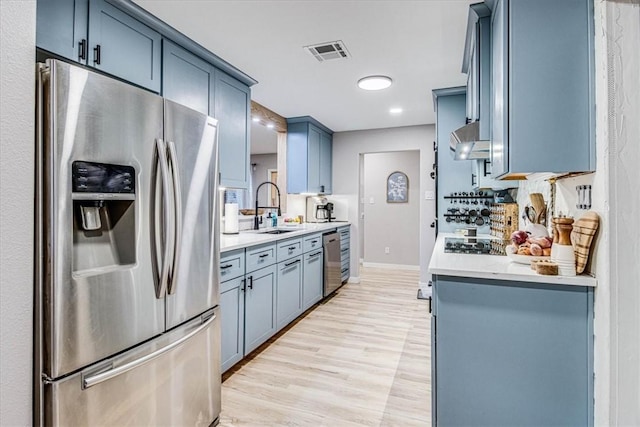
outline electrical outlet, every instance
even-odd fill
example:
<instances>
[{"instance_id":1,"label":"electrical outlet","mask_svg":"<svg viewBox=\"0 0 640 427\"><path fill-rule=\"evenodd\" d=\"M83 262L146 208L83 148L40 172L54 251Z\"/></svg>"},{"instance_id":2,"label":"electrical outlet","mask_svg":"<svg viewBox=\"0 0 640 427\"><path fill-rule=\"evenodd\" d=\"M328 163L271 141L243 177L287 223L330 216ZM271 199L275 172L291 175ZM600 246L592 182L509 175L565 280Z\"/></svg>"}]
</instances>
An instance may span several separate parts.
<instances>
[{"instance_id":1,"label":"electrical outlet","mask_svg":"<svg viewBox=\"0 0 640 427\"><path fill-rule=\"evenodd\" d=\"M389 247L385 247L385 254L389 254L390 253L390 249Z\"/></svg>"}]
</instances>

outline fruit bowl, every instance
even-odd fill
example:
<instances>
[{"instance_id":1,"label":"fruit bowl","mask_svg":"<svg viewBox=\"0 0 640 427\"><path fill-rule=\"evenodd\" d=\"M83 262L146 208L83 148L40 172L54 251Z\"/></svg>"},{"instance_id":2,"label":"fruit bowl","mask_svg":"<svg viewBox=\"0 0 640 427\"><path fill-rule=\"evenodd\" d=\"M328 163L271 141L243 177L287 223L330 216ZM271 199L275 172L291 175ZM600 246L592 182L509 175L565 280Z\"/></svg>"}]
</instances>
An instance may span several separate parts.
<instances>
[{"instance_id":1,"label":"fruit bowl","mask_svg":"<svg viewBox=\"0 0 640 427\"><path fill-rule=\"evenodd\" d=\"M532 261L545 260L550 260L551 256L539 256L525 255L521 255L513 253L508 253L507 251L507 256L511 261L522 264L525 264L529 265Z\"/></svg>"}]
</instances>

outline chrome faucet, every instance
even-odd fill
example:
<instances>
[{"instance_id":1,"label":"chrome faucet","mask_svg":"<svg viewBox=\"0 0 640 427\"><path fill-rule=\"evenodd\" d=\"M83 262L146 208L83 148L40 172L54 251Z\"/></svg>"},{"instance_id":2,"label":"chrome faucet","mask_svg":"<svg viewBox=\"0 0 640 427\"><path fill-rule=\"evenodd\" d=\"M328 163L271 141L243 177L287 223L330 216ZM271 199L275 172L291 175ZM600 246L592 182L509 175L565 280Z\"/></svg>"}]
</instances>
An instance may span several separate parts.
<instances>
[{"instance_id":1,"label":"chrome faucet","mask_svg":"<svg viewBox=\"0 0 640 427\"><path fill-rule=\"evenodd\" d=\"M256 190L255 201L255 210L254 229L257 230L259 229L258 209L261 208L268 209L272 209L277 208L277 216L281 216L281 199L279 187L274 183L270 181L267 181L262 183L258 186ZM261 187L266 184L271 184L276 188L278 199L278 206L259 206L258 197L258 193Z\"/></svg>"}]
</instances>

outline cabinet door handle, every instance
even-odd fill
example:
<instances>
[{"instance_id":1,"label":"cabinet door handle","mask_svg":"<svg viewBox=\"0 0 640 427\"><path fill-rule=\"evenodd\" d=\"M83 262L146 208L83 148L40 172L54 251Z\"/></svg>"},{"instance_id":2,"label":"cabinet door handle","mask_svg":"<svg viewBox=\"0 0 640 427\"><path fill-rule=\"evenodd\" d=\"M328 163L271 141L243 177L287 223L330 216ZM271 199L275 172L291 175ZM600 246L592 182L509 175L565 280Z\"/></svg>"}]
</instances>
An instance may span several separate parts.
<instances>
[{"instance_id":1,"label":"cabinet door handle","mask_svg":"<svg viewBox=\"0 0 640 427\"><path fill-rule=\"evenodd\" d=\"M476 176L477 175L473 174L471 176L471 185L474 186L476 185L476 179L475 181Z\"/></svg>"},{"instance_id":2,"label":"cabinet door handle","mask_svg":"<svg viewBox=\"0 0 640 427\"><path fill-rule=\"evenodd\" d=\"M284 267L288 267L298 263L301 261L298 259L296 260L295 260L289 263L285 263L284 266Z\"/></svg>"},{"instance_id":3,"label":"cabinet door handle","mask_svg":"<svg viewBox=\"0 0 640 427\"><path fill-rule=\"evenodd\" d=\"M297 248L294 246L290 247L289 246L288 250L291 251L295 250Z\"/></svg>"},{"instance_id":4,"label":"cabinet door handle","mask_svg":"<svg viewBox=\"0 0 640 427\"><path fill-rule=\"evenodd\" d=\"M222 269L227 269L233 267L233 264L226 264L226 265L219 267Z\"/></svg>"},{"instance_id":5,"label":"cabinet door handle","mask_svg":"<svg viewBox=\"0 0 640 427\"><path fill-rule=\"evenodd\" d=\"M84 60L86 60L86 53L87 41L86 39L82 39L78 44L78 55L79 59Z\"/></svg>"},{"instance_id":6,"label":"cabinet door handle","mask_svg":"<svg viewBox=\"0 0 640 427\"><path fill-rule=\"evenodd\" d=\"M318 251L320 252L317 252L313 254L309 255L309 257L315 257L322 254L322 251Z\"/></svg>"},{"instance_id":7,"label":"cabinet door handle","mask_svg":"<svg viewBox=\"0 0 640 427\"><path fill-rule=\"evenodd\" d=\"M318 240L314 240L309 243L315 244L319 241Z\"/></svg>"},{"instance_id":8,"label":"cabinet door handle","mask_svg":"<svg viewBox=\"0 0 640 427\"><path fill-rule=\"evenodd\" d=\"M101 47L100 45L96 45L93 50L94 52L94 56L93 60L94 64L99 65L100 65L101 61Z\"/></svg>"},{"instance_id":9,"label":"cabinet door handle","mask_svg":"<svg viewBox=\"0 0 640 427\"><path fill-rule=\"evenodd\" d=\"M269 256L269 255L268 253L264 253L264 254L259 255L259 258L264 258Z\"/></svg>"},{"instance_id":10,"label":"cabinet door handle","mask_svg":"<svg viewBox=\"0 0 640 427\"><path fill-rule=\"evenodd\" d=\"M325 191L325 185L321 185L320 188L321 191L320 192L324 193Z\"/></svg>"},{"instance_id":11,"label":"cabinet door handle","mask_svg":"<svg viewBox=\"0 0 640 427\"><path fill-rule=\"evenodd\" d=\"M249 276L248 281L249 279L249 283L248 285L249 289L253 289L253 276Z\"/></svg>"},{"instance_id":12,"label":"cabinet door handle","mask_svg":"<svg viewBox=\"0 0 640 427\"><path fill-rule=\"evenodd\" d=\"M246 291L246 279L243 279L241 280L242 284L240 288L241 293Z\"/></svg>"}]
</instances>

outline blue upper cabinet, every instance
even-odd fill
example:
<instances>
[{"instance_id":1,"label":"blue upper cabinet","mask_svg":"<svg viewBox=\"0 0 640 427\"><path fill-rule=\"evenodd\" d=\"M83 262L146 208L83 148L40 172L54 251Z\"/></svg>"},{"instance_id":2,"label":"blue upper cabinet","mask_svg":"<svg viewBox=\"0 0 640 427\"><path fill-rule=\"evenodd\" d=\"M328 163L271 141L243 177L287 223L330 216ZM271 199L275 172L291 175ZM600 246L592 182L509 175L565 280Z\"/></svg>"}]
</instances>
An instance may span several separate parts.
<instances>
[{"instance_id":1,"label":"blue upper cabinet","mask_svg":"<svg viewBox=\"0 0 640 427\"><path fill-rule=\"evenodd\" d=\"M166 98L189 107L204 114L212 115L214 94L215 70L213 66L173 43L165 39L163 43L163 62L162 95Z\"/></svg>"},{"instance_id":2,"label":"blue upper cabinet","mask_svg":"<svg viewBox=\"0 0 640 427\"><path fill-rule=\"evenodd\" d=\"M85 64L155 92L160 92L161 68L161 35L155 31L103 0L37 0L37 26L36 46L65 58Z\"/></svg>"},{"instance_id":3,"label":"blue upper cabinet","mask_svg":"<svg viewBox=\"0 0 640 427\"><path fill-rule=\"evenodd\" d=\"M163 43L163 65L162 96L219 119L219 150L221 186L232 188L248 188L249 174L248 168L250 151L249 140L250 91L249 87L223 72L179 46L165 39Z\"/></svg>"},{"instance_id":4,"label":"blue upper cabinet","mask_svg":"<svg viewBox=\"0 0 640 427\"><path fill-rule=\"evenodd\" d=\"M493 84L492 115L492 173L502 178L516 178L530 173L547 172L559 174L571 172L586 172L595 170L595 112L593 70L594 21L592 0L539 0L534 2L526 0L498 0L494 6L492 21L492 62Z\"/></svg>"},{"instance_id":5,"label":"blue upper cabinet","mask_svg":"<svg viewBox=\"0 0 640 427\"><path fill-rule=\"evenodd\" d=\"M313 193L332 194L332 131L311 117L307 116L287 119L287 192L296 194L301 193Z\"/></svg>"},{"instance_id":6,"label":"blue upper cabinet","mask_svg":"<svg viewBox=\"0 0 640 427\"><path fill-rule=\"evenodd\" d=\"M89 0L38 0L37 5L36 45L40 48L71 60L86 63L88 46L87 26L89 10Z\"/></svg>"},{"instance_id":7,"label":"blue upper cabinet","mask_svg":"<svg viewBox=\"0 0 640 427\"><path fill-rule=\"evenodd\" d=\"M216 70L215 77L215 107L212 115L219 120L219 155L220 161L219 168L221 176L220 185L225 187L238 188L248 188L249 182L250 133L249 124L251 97L250 99L250 88L222 71Z\"/></svg>"},{"instance_id":8,"label":"blue upper cabinet","mask_svg":"<svg viewBox=\"0 0 640 427\"><path fill-rule=\"evenodd\" d=\"M103 71L156 92L160 92L161 70L161 35L155 31L103 0L91 0L89 6L89 55L88 64Z\"/></svg>"}]
</instances>

